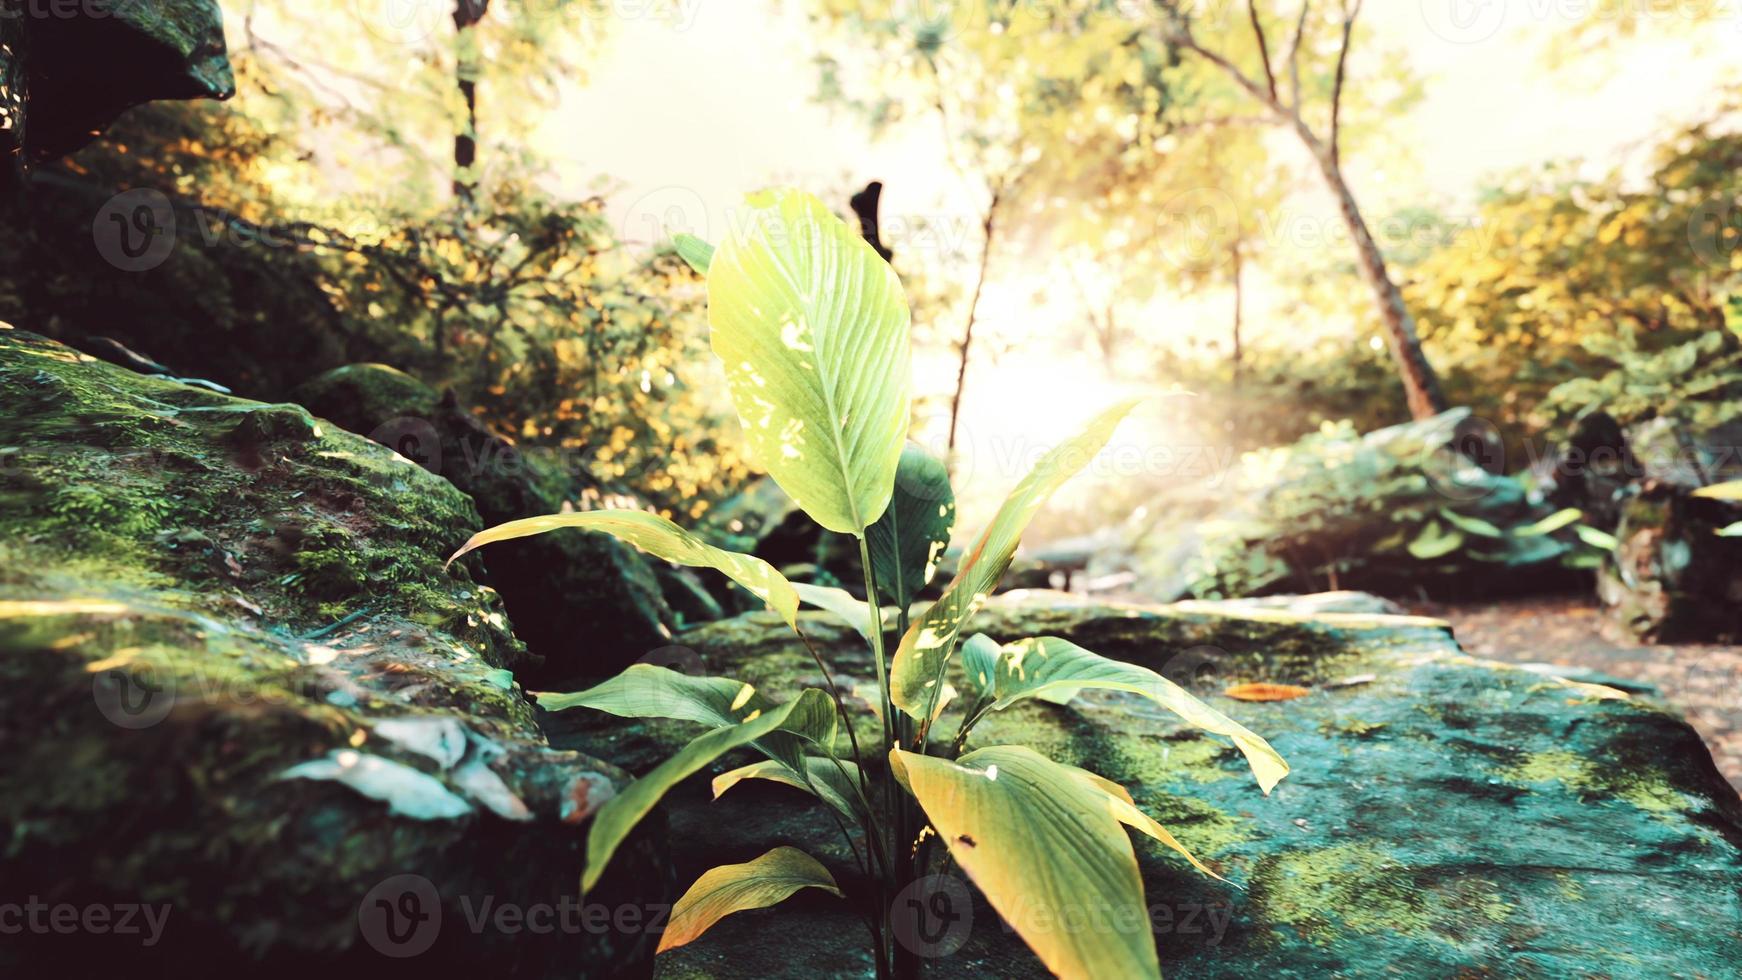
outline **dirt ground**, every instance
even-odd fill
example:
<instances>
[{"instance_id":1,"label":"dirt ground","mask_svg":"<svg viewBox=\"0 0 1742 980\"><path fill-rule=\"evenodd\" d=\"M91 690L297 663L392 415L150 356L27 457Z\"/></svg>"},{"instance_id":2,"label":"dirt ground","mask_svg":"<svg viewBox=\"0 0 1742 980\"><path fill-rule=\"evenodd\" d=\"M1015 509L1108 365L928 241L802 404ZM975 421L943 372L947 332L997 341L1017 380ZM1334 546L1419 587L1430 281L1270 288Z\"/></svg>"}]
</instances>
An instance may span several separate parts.
<instances>
[{"instance_id":1,"label":"dirt ground","mask_svg":"<svg viewBox=\"0 0 1742 980\"><path fill-rule=\"evenodd\" d=\"M1742 646L1696 645L1640 646L1603 633L1600 614L1587 596L1543 597L1454 605L1416 602L1409 611L1450 620L1461 643L1471 654L1497 660L1581 667L1625 680L1656 686L1665 701L1683 713L1708 742L1719 769L1742 793Z\"/></svg>"}]
</instances>

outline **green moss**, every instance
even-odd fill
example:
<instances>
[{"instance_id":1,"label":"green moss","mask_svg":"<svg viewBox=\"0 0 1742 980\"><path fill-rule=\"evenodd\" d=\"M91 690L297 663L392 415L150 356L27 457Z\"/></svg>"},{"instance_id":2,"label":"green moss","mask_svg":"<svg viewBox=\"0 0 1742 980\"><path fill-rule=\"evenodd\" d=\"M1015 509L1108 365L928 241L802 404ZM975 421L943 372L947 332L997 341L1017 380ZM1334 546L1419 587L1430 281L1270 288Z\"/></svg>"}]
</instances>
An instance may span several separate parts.
<instances>
[{"instance_id":1,"label":"green moss","mask_svg":"<svg viewBox=\"0 0 1742 980\"><path fill-rule=\"evenodd\" d=\"M1261 908L1261 915L1270 921L1295 926L1316 943L1327 944L1342 931L1369 934L1382 932L1417 934L1426 932L1434 920L1432 906L1406 867L1383 849L1356 844L1343 844L1321 849L1269 856L1260 861L1253 875L1252 898Z\"/></svg>"},{"instance_id":2,"label":"green moss","mask_svg":"<svg viewBox=\"0 0 1742 980\"><path fill-rule=\"evenodd\" d=\"M1558 782L1568 790L1590 799L1614 798L1622 800L1642 810L1656 814L1683 812L1694 803L1687 795L1671 786L1662 771L1643 771L1630 766L1610 765L1565 751L1545 751L1526 756L1515 764L1495 770L1496 777L1510 784L1538 790L1542 784Z\"/></svg>"}]
</instances>

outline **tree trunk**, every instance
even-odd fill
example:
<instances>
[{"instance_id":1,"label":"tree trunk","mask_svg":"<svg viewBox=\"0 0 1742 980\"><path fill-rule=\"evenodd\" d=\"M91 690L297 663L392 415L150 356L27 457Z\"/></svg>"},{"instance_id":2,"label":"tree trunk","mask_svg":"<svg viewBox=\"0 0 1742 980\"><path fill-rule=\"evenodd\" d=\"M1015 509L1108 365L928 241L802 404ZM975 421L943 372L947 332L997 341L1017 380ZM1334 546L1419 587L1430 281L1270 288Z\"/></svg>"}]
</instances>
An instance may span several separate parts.
<instances>
[{"instance_id":1,"label":"tree trunk","mask_svg":"<svg viewBox=\"0 0 1742 980\"><path fill-rule=\"evenodd\" d=\"M477 159L477 89L476 74L480 67L473 48L472 30L482 20L488 9L488 0L456 0L453 17L456 27L456 84L464 102L466 114L463 124L455 136L453 157L454 167L453 190L456 200L468 206L474 201L477 180L472 171Z\"/></svg>"},{"instance_id":2,"label":"tree trunk","mask_svg":"<svg viewBox=\"0 0 1742 980\"><path fill-rule=\"evenodd\" d=\"M1238 394L1242 386L1243 378L1243 348L1242 339L1243 317L1243 258L1239 247L1236 243L1231 249L1232 263L1231 279L1234 297L1232 331L1232 370L1234 391Z\"/></svg>"},{"instance_id":3,"label":"tree trunk","mask_svg":"<svg viewBox=\"0 0 1742 980\"><path fill-rule=\"evenodd\" d=\"M1446 410L1447 405L1436 375L1422 350L1413 319L1408 312L1399 289L1389 275L1381 252L1362 216L1356 201L1329 147L1320 143L1297 117L1294 126L1313 154L1330 189L1336 198L1343 218L1356 247L1362 275L1375 294L1391 354L1404 386L1409 409L1413 418L1419 420L1429 418Z\"/></svg>"},{"instance_id":4,"label":"tree trunk","mask_svg":"<svg viewBox=\"0 0 1742 980\"><path fill-rule=\"evenodd\" d=\"M977 279L968 310L963 336L959 349L958 375L951 402L949 432L946 449L947 465L952 464L957 440L959 417L977 312L987 277L989 262L994 240L996 217L1001 195L995 191L989 204L983 226L984 240Z\"/></svg>"}]
</instances>

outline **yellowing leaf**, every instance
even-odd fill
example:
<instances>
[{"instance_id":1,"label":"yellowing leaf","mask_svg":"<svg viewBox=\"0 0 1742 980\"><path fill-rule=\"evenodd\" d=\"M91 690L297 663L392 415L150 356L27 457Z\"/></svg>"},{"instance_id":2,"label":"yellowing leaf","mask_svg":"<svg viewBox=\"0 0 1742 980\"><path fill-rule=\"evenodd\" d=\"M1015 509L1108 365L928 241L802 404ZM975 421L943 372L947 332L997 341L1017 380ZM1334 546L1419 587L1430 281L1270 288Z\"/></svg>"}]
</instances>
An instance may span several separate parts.
<instances>
[{"instance_id":1,"label":"yellowing leaf","mask_svg":"<svg viewBox=\"0 0 1742 980\"><path fill-rule=\"evenodd\" d=\"M1063 978L1135 978L1160 976L1153 931L1145 914L1142 883L1132 843L1110 801L1115 798L1076 769L1056 763L1025 747L1007 746L977 750L956 762L894 749L889 756L898 779L911 792L959 865L1047 968ZM1079 928L1059 928L1063 910L1092 910L1098 917Z\"/></svg>"},{"instance_id":2,"label":"yellowing leaf","mask_svg":"<svg viewBox=\"0 0 1742 980\"><path fill-rule=\"evenodd\" d=\"M716 867L704 873L674 905L656 952L663 952L691 942L724 917L735 912L769 907L781 902L803 888L818 888L840 897L844 896L827 869L809 855L793 847L777 847L750 862Z\"/></svg>"},{"instance_id":3,"label":"yellowing leaf","mask_svg":"<svg viewBox=\"0 0 1742 980\"><path fill-rule=\"evenodd\" d=\"M483 545L570 528L604 532L665 560L692 567L708 567L718 570L768 603L794 629L799 598L790 583L768 563L755 557L719 549L661 516L637 510L601 510L577 513L565 513L510 522L476 534L448 560L449 564Z\"/></svg>"}]
</instances>

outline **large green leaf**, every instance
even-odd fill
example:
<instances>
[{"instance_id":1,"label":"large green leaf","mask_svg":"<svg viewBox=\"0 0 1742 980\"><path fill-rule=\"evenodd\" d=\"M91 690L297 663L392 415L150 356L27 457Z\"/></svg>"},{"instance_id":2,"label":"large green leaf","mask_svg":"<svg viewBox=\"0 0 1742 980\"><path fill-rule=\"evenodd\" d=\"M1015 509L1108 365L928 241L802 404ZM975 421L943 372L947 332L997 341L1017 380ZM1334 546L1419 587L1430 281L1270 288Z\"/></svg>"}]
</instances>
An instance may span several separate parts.
<instances>
[{"instance_id":1,"label":"large green leaf","mask_svg":"<svg viewBox=\"0 0 1742 980\"><path fill-rule=\"evenodd\" d=\"M761 559L713 547L697 536L658 515L636 510L600 510L577 513L567 513L514 521L477 533L449 559L449 564L483 545L570 528L604 532L658 557L686 566L715 568L765 601L795 628L798 598L790 583L775 569Z\"/></svg>"},{"instance_id":2,"label":"large green leaf","mask_svg":"<svg viewBox=\"0 0 1742 980\"><path fill-rule=\"evenodd\" d=\"M892 663L890 678L892 700L898 708L916 719L926 717L942 689L943 671L969 618L993 591L1010 564L1025 529L1037 511L1060 486L1098 454L1136 403L1126 402L1102 413L1078 436L1048 452L1010 494L992 521L963 556L957 575L937 602L912 624L902 639Z\"/></svg>"},{"instance_id":3,"label":"large green leaf","mask_svg":"<svg viewBox=\"0 0 1742 980\"><path fill-rule=\"evenodd\" d=\"M902 450L891 505L867 533L867 540L880 591L900 610L906 610L935 573L936 564L949 543L956 516L956 502L946 466L917 445L909 444Z\"/></svg>"},{"instance_id":4,"label":"large green leaf","mask_svg":"<svg viewBox=\"0 0 1742 980\"><path fill-rule=\"evenodd\" d=\"M715 923L734 912L770 907L781 902L803 888L819 888L840 897L845 897L828 871L816 860L798 849L783 846L775 848L747 863L715 867L701 875L675 904L660 940L657 953L679 947L696 939Z\"/></svg>"},{"instance_id":5,"label":"large green leaf","mask_svg":"<svg viewBox=\"0 0 1742 980\"><path fill-rule=\"evenodd\" d=\"M620 844L672 787L733 749L756 743L766 744L770 737L785 732L797 737L788 740L795 748L801 739L821 739L826 732L832 738L836 719L835 708L825 693L809 688L792 701L771 708L730 727L720 728L703 734L607 802L594 816L587 840L585 868L582 879L582 892L590 891L597 882ZM795 753L781 760L792 768L803 765L802 756Z\"/></svg>"},{"instance_id":6,"label":"large green leaf","mask_svg":"<svg viewBox=\"0 0 1742 980\"><path fill-rule=\"evenodd\" d=\"M995 710L1003 710L1024 699L1041 697L1050 691L1071 691L1088 688L1125 691L1147 697L1198 728L1231 738L1246 757L1259 784L1266 795L1290 771L1286 763L1266 741L1155 672L1135 664L1106 658L1059 638L1043 637L1022 640L1005 646L997 665Z\"/></svg>"},{"instance_id":7,"label":"large green leaf","mask_svg":"<svg viewBox=\"0 0 1742 980\"><path fill-rule=\"evenodd\" d=\"M1026 942L1048 969L1065 978L1160 977L1153 931L1144 910L1143 888L1131 840L1109 803L1111 796L1074 768L1060 765L1025 747L1006 746L977 750L955 762L894 749L890 762L954 857L1000 915Z\"/></svg>"},{"instance_id":8,"label":"large green leaf","mask_svg":"<svg viewBox=\"0 0 1742 980\"><path fill-rule=\"evenodd\" d=\"M712 346L724 365L731 394L755 458L798 505L825 529L862 536L888 507L910 414L909 311L899 278L857 231L848 227L813 196L791 189L752 194L739 224L714 252L707 279Z\"/></svg>"},{"instance_id":9,"label":"large green leaf","mask_svg":"<svg viewBox=\"0 0 1742 980\"><path fill-rule=\"evenodd\" d=\"M750 684L728 678L693 677L653 664L635 664L609 680L581 692L537 695L539 704L550 712L586 707L627 718L666 718L696 722L713 727L724 727L740 723L753 713L764 710L770 705Z\"/></svg>"}]
</instances>

